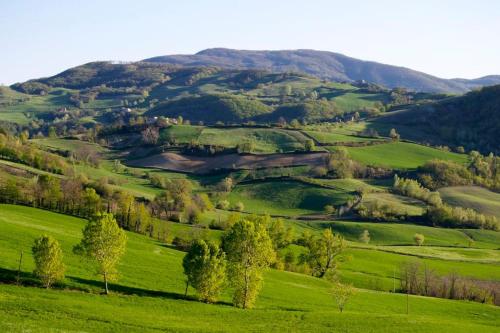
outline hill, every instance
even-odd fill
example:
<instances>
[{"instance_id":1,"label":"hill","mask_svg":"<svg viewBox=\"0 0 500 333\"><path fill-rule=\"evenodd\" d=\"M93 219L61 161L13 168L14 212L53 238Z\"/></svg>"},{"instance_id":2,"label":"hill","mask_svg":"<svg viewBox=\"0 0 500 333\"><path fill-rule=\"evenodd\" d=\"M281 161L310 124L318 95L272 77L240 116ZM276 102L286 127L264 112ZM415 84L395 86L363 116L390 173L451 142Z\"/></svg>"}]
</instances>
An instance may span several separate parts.
<instances>
[{"instance_id":1,"label":"hill","mask_svg":"<svg viewBox=\"0 0 500 333\"><path fill-rule=\"evenodd\" d=\"M298 50L260 51L239 50L219 48L214 48L201 51L193 55L175 55L161 56L145 59L146 62L164 63L187 66L216 66L237 69L263 69L275 72L302 72L316 76L320 78L341 82L350 82L362 80L382 85L390 88L403 87L417 91L436 92L459 93L484 85L499 84L500 76L489 76L473 80L459 79L444 79L403 67L392 66L371 61L365 61L353 58L337 53L304 49Z\"/></svg>"},{"instance_id":2,"label":"hill","mask_svg":"<svg viewBox=\"0 0 500 333\"><path fill-rule=\"evenodd\" d=\"M214 123L218 121L227 122L239 122L253 118L253 117L271 112L272 108L257 100L246 97L226 94L208 95L197 97L187 97L182 99L161 104L148 112L148 115L155 116L177 117L180 116L195 122L205 122Z\"/></svg>"},{"instance_id":3,"label":"hill","mask_svg":"<svg viewBox=\"0 0 500 333\"><path fill-rule=\"evenodd\" d=\"M500 85L482 88L481 90L470 92L462 96L453 97L440 101L410 108L401 112L389 113L385 116L376 119L376 123L385 124L390 124L395 127L401 126L421 131L420 141L425 138L432 142L464 147L468 150L478 150L486 154L493 152L497 154L500 152L500 109ZM402 132L404 138L406 133ZM415 137L411 139L419 139Z\"/></svg>"},{"instance_id":4,"label":"hill","mask_svg":"<svg viewBox=\"0 0 500 333\"><path fill-rule=\"evenodd\" d=\"M416 328L408 323L417 321L419 330L430 332L442 332L443 325L455 332L495 332L498 328L498 308L484 304L373 291L359 289L340 315L329 292L331 284L327 281L301 274L271 270L266 273L264 287L255 309L245 311L230 306L230 294L224 293L221 303L209 304L194 301L191 290L184 298L185 283L182 273L182 253L144 236L128 232L127 250L119 268L122 277L110 287L114 292L109 296L98 295L101 284L92 267L71 251L79 239L84 220L31 208L0 204L0 249L3 254L0 258L0 273L3 279L16 278L19 252L23 249L25 254L21 274L22 280L33 283L30 276L33 266L30 249L34 238L43 233L50 234L61 243L67 270L67 276L64 288L47 290L33 286L0 285L0 330L9 332L34 331L74 331L84 329L90 332L117 331L140 332L192 332L303 331L328 332L365 331L368 324L372 332L414 332ZM378 267L374 275L392 276L392 268L405 256L387 252L352 249L353 259L346 275L359 278L360 273ZM496 274L484 264L450 261L436 259L423 261L439 271L457 269L492 277ZM410 312L405 314L408 299Z\"/></svg>"}]
</instances>

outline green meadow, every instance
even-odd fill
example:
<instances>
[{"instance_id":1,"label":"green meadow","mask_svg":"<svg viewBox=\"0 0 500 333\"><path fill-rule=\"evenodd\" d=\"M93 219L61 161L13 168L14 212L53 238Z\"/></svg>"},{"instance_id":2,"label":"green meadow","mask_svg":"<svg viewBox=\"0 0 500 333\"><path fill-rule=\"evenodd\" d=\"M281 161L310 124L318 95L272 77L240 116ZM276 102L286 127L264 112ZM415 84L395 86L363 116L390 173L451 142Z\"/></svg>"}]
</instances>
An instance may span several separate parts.
<instances>
[{"instance_id":1,"label":"green meadow","mask_svg":"<svg viewBox=\"0 0 500 333\"><path fill-rule=\"evenodd\" d=\"M145 236L129 233L126 253L119 266L120 278L111 285L113 293L108 296L100 295L101 281L94 273L92 264L73 254L71 249L78 242L85 222L80 219L20 206L0 205L0 271L4 280L16 278L20 250L25 251L20 274L26 286L0 284L0 330L17 332L26 331L75 331L104 332L122 330L133 332L186 332L295 331L336 332L356 331L371 332L389 331L394 332L442 332L443 326L456 332L496 332L500 325L499 309L494 306L476 303L405 295L359 289L341 315L329 293L330 287L328 281L300 274L271 270L266 273L264 287L253 310L243 310L232 307L229 291L225 292L219 304L205 304L194 300L192 290L185 298L181 261L183 254ZM67 268L64 285L54 290L46 290L35 285L31 275L33 265L30 249L34 238L42 234L51 234L61 243ZM345 263L342 270L342 278L359 284L368 273L383 282L372 282L390 289L394 267L406 256L387 252L353 248L348 251L352 259ZM485 265L474 263L458 263L460 272L498 278L498 270L484 270ZM422 259L438 271L450 270L450 266L446 260Z\"/></svg>"}]
</instances>

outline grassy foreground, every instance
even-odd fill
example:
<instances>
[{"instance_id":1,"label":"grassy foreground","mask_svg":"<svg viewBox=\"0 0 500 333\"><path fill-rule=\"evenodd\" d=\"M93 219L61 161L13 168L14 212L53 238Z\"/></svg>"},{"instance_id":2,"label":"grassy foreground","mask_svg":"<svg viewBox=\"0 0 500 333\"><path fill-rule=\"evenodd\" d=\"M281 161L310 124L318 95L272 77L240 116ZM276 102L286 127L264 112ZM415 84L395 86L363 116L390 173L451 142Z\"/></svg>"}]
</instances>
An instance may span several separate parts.
<instances>
[{"instance_id":1,"label":"grassy foreground","mask_svg":"<svg viewBox=\"0 0 500 333\"><path fill-rule=\"evenodd\" d=\"M270 271L265 275L265 284L254 310L241 310L230 306L231 299L229 293L224 294L220 304L210 305L194 301L191 296L183 297L184 284L181 266L183 254L164 245L140 235L127 233L129 239L126 253L119 268L122 277L111 288L116 292L110 296L99 296L101 285L99 278L94 275L92 265L71 253L72 246L78 242L85 222L79 219L26 207L6 205L0 205L0 272L3 281L12 277L16 274L19 251L24 249L25 257L22 267L22 274L25 281L31 281L30 274L33 268L30 249L33 239L43 233L50 234L61 242L67 269L64 289L46 290L34 286L24 287L0 283L0 331L29 331L34 332L65 331L112 332L120 331L139 332L170 331L174 332L299 331L330 332L441 332L445 331L462 332L496 332L500 324L500 311L497 307L475 303L409 296L410 315L406 315L406 295L359 290L342 315L337 311L329 291L329 282L297 273ZM370 251L357 250L363 258ZM374 261L368 255L366 262Z\"/></svg>"}]
</instances>

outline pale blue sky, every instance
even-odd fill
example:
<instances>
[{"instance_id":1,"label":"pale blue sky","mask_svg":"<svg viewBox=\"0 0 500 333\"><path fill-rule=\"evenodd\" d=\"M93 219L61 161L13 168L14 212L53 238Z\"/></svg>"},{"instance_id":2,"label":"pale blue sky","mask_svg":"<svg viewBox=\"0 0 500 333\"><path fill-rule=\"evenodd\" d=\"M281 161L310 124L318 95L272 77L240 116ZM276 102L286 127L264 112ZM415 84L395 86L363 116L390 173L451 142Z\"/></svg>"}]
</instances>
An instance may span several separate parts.
<instances>
[{"instance_id":1,"label":"pale blue sky","mask_svg":"<svg viewBox=\"0 0 500 333\"><path fill-rule=\"evenodd\" d=\"M242 49L291 49L306 48L339 52L354 57L407 67L447 78L456 77L473 78L490 74L500 74L500 1L490 0L464 1L460 0L408 1L379 0L375 1L267 0L211 0L155 1L151 0L131 1L82 0L78 1L32 0L0 0L0 83L8 84L37 77L53 75L69 67L96 60L121 60L132 61L165 54L192 53L211 47L224 47Z\"/></svg>"}]
</instances>

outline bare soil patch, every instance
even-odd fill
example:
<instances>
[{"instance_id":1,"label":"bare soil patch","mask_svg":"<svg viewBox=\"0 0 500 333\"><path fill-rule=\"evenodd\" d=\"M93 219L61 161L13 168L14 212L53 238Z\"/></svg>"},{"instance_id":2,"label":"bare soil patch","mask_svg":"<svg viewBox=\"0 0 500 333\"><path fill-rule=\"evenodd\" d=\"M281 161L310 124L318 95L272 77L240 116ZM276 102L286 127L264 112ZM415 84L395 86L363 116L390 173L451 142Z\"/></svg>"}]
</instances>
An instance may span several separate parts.
<instances>
[{"instance_id":1,"label":"bare soil patch","mask_svg":"<svg viewBox=\"0 0 500 333\"><path fill-rule=\"evenodd\" d=\"M231 154L208 157L185 155L173 152L167 152L154 155L128 162L130 166L160 168L173 171L202 174L225 169L255 169L279 167L302 166L306 165L313 166L317 166L324 165L327 153L320 152L316 153L292 154L277 154L257 155L245 154L241 155L237 154Z\"/></svg>"}]
</instances>

